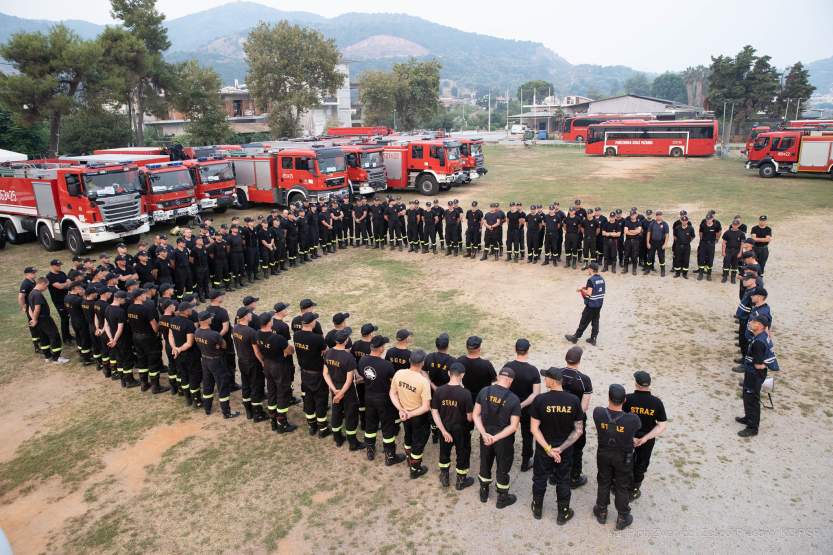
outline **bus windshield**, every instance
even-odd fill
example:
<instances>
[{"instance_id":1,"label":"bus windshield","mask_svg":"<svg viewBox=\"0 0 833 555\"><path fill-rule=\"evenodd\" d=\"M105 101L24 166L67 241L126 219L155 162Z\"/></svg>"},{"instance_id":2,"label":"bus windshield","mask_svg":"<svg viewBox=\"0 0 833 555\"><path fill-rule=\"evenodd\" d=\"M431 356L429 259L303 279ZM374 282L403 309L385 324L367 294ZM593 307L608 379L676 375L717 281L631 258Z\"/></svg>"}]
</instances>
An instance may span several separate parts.
<instances>
[{"instance_id":1,"label":"bus windshield","mask_svg":"<svg viewBox=\"0 0 833 555\"><path fill-rule=\"evenodd\" d=\"M200 165L199 168L200 178L203 183L210 183L230 180L234 179L234 173L231 163L225 162L226 163L221 163L205 165Z\"/></svg>"},{"instance_id":2,"label":"bus windshield","mask_svg":"<svg viewBox=\"0 0 833 555\"><path fill-rule=\"evenodd\" d=\"M99 174L84 174L84 182L87 194L91 199L107 196L113 196L121 194L140 192L141 188L139 177L138 170L131 170L127 171L116 171Z\"/></svg>"},{"instance_id":3,"label":"bus windshield","mask_svg":"<svg viewBox=\"0 0 833 555\"><path fill-rule=\"evenodd\" d=\"M173 171L150 173L149 177L152 193L164 193L184 190L193 187L191 176L187 169L184 168L179 170Z\"/></svg>"}]
</instances>

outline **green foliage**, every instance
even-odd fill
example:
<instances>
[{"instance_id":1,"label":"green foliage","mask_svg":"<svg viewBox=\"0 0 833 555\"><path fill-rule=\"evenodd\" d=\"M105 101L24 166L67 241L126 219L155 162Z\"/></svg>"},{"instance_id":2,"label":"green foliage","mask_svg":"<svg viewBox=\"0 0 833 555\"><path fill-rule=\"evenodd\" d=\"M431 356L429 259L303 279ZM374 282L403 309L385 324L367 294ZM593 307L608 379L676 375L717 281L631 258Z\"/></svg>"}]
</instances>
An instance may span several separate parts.
<instances>
[{"instance_id":1,"label":"green foliage","mask_svg":"<svg viewBox=\"0 0 833 555\"><path fill-rule=\"evenodd\" d=\"M167 31L163 23L166 17L156 10L156 0L111 0L111 16L115 19L122 21L125 28L132 34L143 41L149 52L160 53L168 49L171 44L167 36Z\"/></svg>"},{"instance_id":2,"label":"green foliage","mask_svg":"<svg viewBox=\"0 0 833 555\"><path fill-rule=\"evenodd\" d=\"M61 139L61 152L67 154L79 154L92 153L94 149L112 148L129 144L132 140L132 132L129 118L125 115L98 108L90 108L77 111L66 117L63 124Z\"/></svg>"},{"instance_id":3,"label":"green foliage","mask_svg":"<svg viewBox=\"0 0 833 555\"><path fill-rule=\"evenodd\" d=\"M41 123L29 126L19 125L9 111L0 108L0 149L3 149L26 154L31 158L38 158L45 155L48 145L48 133L46 127Z\"/></svg>"},{"instance_id":4,"label":"green foliage","mask_svg":"<svg viewBox=\"0 0 833 555\"><path fill-rule=\"evenodd\" d=\"M771 65L769 56L758 56L752 46L747 45L734 57L722 56L712 57L711 74L709 80L708 107L720 118L724 115L724 103L731 116L731 105L734 104L734 115L729 131L738 123L742 122L761 111L769 112L773 107L773 101L780 89L778 71Z\"/></svg>"},{"instance_id":5,"label":"green foliage","mask_svg":"<svg viewBox=\"0 0 833 555\"><path fill-rule=\"evenodd\" d=\"M788 101L790 102L789 106L794 110L806 105L807 101L812 95L816 88L809 82L809 71L805 68L801 62L797 62L788 71L784 78L783 85L776 101L776 109L778 114L782 114L786 110Z\"/></svg>"},{"instance_id":6,"label":"green foliage","mask_svg":"<svg viewBox=\"0 0 833 555\"><path fill-rule=\"evenodd\" d=\"M318 105L322 95L336 90L344 82L344 76L336 68L340 55L334 41L323 37L319 32L282 21L272 26L262 22L250 32L244 44L244 50L249 69L246 80L250 90L260 109L269 111L269 126L275 136L295 136L299 129L299 120L303 111Z\"/></svg>"},{"instance_id":7,"label":"green foliage","mask_svg":"<svg viewBox=\"0 0 833 555\"><path fill-rule=\"evenodd\" d=\"M396 113L396 128L407 130L432 126L438 114L439 78L441 66L437 60L422 62L412 59L407 62L395 64L391 71L373 71L364 73L360 79L360 93L364 111L365 122L370 125L385 125L393 128L394 109Z\"/></svg>"},{"instance_id":8,"label":"green foliage","mask_svg":"<svg viewBox=\"0 0 833 555\"><path fill-rule=\"evenodd\" d=\"M636 73L625 81L624 86L625 91L627 94L631 94L647 96L651 95L651 83L645 74L641 73Z\"/></svg>"},{"instance_id":9,"label":"green foliage","mask_svg":"<svg viewBox=\"0 0 833 555\"><path fill-rule=\"evenodd\" d=\"M219 93L221 85L219 77L214 70L200 66L197 62L192 60L178 65L175 71L177 77L171 97L171 104L178 111L184 114L189 121L186 127L186 131L190 136L191 140L189 144L195 146L223 143L231 133L222 104Z\"/></svg>"},{"instance_id":10,"label":"green foliage","mask_svg":"<svg viewBox=\"0 0 833 555\"><path fill-rule=\"evenodd\" d=\"M552 83L544 80L531 80L521 84L517 91L517 96L523 99L531 105L533 98L539 102L548 96L554 94L555 88Z\"/></svg>"},{"instance_id":11,"label":"green foliage","mask_svg":"<svg viewBox=\"0 0 833 555\"><path fill-rule=\"evenodd\" d=\"M688 100L685 84L681 75L677 73L669 72L665 72L655 78L651 86L651 93L653 97L670 100L682 103L686 103Z\"/></svg>"}]
</instances>

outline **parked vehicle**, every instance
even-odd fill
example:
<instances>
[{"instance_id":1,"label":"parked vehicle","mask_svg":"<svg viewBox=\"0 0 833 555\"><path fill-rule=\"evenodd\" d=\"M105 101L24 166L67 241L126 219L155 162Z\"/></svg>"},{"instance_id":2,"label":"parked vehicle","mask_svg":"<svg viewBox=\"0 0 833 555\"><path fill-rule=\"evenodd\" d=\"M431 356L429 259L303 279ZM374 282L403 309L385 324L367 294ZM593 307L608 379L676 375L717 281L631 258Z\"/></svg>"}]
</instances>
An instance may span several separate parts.
<instances>
[{"instance_id":1,"label":"parked vehicle","mask_svg":"<svg viewBox=\"0 0 833 555\"><path fill-rule=\"evenodd\" d=\"M747 169L757 169L761 177L769 178L785 174L811 173L816 174L827 174L833 177L833 134L817 131L812 134L808 135L801 131L792 130L762 133L757 136L751 149L748 153Z\"/></svg>"},{"instance_id":2,"label":"parked vehicle","mask_svg":"<svg viewBox=\"0 0 833 555\"><path fill-rule=\"evenodd\" d=\"M456 140L460 143L460 153L462 162L463 172L467 175L465 183L467 183L484 175L489 172L485 166L485 160L483 152L483 140L480 138L460 138Z\"/></svg>"},{"instance_id":3,"label":"parked vehicle","mask_svg":"<svg viewBox=\"0 0 833 555\"><path fill-rule=\"evenodd\" d=\"M590 126L585 151L588 155L621 156L668 156L672 157L695 156L714 156L718 132L718 121L713 120L655 120L651 121L635 120L610 121Z\"/></svg>"},{"instance_id":4,"label":"parked vehicle","mask_svg":"<svg viewBox=\"0 0 833 555\"><path fill-rule=\"evenodd\" d=\"M561 136L562 141L579 143L588 141L588 130L590 125L600 124L612 120L620 121L627 120L638 120L643 121L654 120L655 116L651 114L584 114L573 117L569 117L564 120Z\"/></svg>"},{"instance_id":5,"label":"parked vehicle","mask_svg":"<svg viewBox=\"0 0 833 555\"><path fill-rule=\"evenodd\" d=\"M464 182L467 176L463 173L460 155L460 143L454 140L441 139L402 141L386 145L383 151L389 189L415 189L423 195L435 195L442 189L446 189Z\"/></svg>"},{"instance_id":6,"label":"parked vehicle","mask_svg":"<svg viewBox=\"0 0 833 555\"><path fill-rule=\"evenodd\" d=\"M234 168L231 161L223 157L207 156L184 161L184 165L190 170L195 187L195 195L199 208L199 212L213 211L220 214L226 212L228 208L236 202L236 182Z\"/></svg>"}]
</instances>

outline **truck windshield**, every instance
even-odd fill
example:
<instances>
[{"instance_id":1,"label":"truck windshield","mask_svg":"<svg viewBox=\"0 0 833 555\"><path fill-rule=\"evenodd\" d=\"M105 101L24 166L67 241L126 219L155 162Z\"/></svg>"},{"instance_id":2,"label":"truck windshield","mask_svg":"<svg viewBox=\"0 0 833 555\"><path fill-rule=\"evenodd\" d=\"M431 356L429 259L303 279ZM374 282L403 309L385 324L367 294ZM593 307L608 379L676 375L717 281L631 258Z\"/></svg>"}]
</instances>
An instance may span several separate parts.
<instances>
[{"instance_id":1,"label":"truck windshield","mask_svg":"<svg viewBox=\"0 0 833 555\"><path fill-rule=\"evenodd\" d=\"M371 152L362 154L362 168L372 168L381 167L383 164L382 152Z\"/></svg>"},{"instance_id":2,"label":"truck windshield","mask_svg":"<svg viewBox=\"0 0 833 555\"><path fill-rule=\"evenodd\" d=\"M211 183L230 180L234 179L234 173L231 163L225 162L227 163L212 164L199 166L200 178L203 183Z\"/></svg>"},{"instance_id":3,"label":"truck windshield","mask_svg":"<svg viewBox=\"0 0 833 555\"><path fill-rule=\"evenodd\" d=\"M476 143L471 145L471 154L475 156L482 154L482 145L478 143Z\"/></svg>"},{"instance_id":4,"label":"truck windshield","mask_svg":"<svg viewBox=\"0 0 833 555\"><path fill-rule=\"evenodd\" d=\"M448 159L451 160L459 160L460 156L460 152L459 147L448 147L447 149L448 155Z\"/></svg>"},{"instance_id":5,"label":"truck windshield","mask_svg":"<svg viewBox=\"0 0 833 555\"><path fill-rule=\"evenodd\" d=\"M344 154L339 154L337 155L327 155L318 157L318 163L321 173L325 174L329 174L344 171L346 167Z\"/></svg>"},{"instance_id":6,"label":"truck windshield","mask_svg":"<svg viewBox=\"0 0 833 555\"><path fill-rule=\"evenodd\" d=\"M150 173L149 177L151 185L151 193L164 193L184 190L193 187L191 176L187 169L182 169L173 171Z\"/></svg>"},{"instance_id":7,"label":"truck windshield","mask_svg":"<svg viewBox=\"0 0 833 555\"><path fill-rule=\"evenodd\" d=\"M138 170L130 170L128 171L116 171L99 174L85 174L84 179L87 195L91 198L95 198L130 193L140 192L141 188L139 177Z\"/></svg>"},{"instance_id":8,"label":"truck windshield","mask_svg":"<svg viewBox=\"0 0 833 555\"><path fill-rule=\"evenodd\" d=\"M769 141L769 137L757 137L753 145L755 150L763 150L767 145Z\"/></svg>"}]
</instances>

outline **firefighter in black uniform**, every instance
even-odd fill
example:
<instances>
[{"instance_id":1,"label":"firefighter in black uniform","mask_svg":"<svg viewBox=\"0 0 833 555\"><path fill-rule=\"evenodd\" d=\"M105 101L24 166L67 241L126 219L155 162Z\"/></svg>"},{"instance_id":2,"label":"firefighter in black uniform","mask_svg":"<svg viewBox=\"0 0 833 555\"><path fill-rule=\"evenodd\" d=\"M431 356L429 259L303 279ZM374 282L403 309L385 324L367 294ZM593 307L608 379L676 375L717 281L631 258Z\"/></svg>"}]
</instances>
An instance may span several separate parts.
<instances>
[{"instance_id":1,"label":"firefighter in black uniform","mask_svg":"<svg viewBox=\"0 0 833 555\"><path fill-rule=\"evenodd\" d=\"M289 267L295 267L298 265L299 251L299 229L297 220L297 216L294 210L285 210L282 225L285 231L286 245L286 255L289 263Z\"/></svg>"},{"instance_id":2,"label":"firefighter in black uniform","mask_svg":"<svg viewBox=\"0 0 833 555\"><path fill-rule=\"evenodd\" d=\"M345 233L344 218L344 214L339 203L335 202L330 202L330 212L332 219L332 223L333 227L332 232L333 238L332 243L334 252L336 247L342 249L346 247L344 233Z\"/></svg>"},{"instance_id":3,"label":"firefighter in black uniform","mask_svg":"<svg viewBox=\"0 0 833 555\"><path fill-rule=\"evenodd\" d=\"M632 208L628 219L624 220L622 227L624 235L624 242L625 244L623 256L623 273L627 274L629 266L632 265L632 275L636 275L638 266L639 252L643 230L642 225L638 218L638 214L636 208Z\"/></svg>"},{"instance_id":4,"label":"firefighter in black uniform","mask_svg":"<svg viewBox=\"0 0 833 555\"><path fill-rule=\"evenodd\" d=\"M481 233L483 213L478 207L478 201L472 201L470 209L465 212L466 226L465 246L466 250L465 257L475 258L481 247Z\"/></svg>"},{"instance_id":5,"label":"firefighter in black uniform","mask_svg":"<svg viewBox=\"0 0 833 555\"><path fill-rule=\"evenodd\" d=\"M264 421L268 418L263 408L264 392L264 370L258 357L257 336L258 332L250 324L253 318L252 310L241 306L236 313L236 322L232 329L231 335L241 376L241 391L242 401L247 419L256 423Z\"/></svg>"},{"instance_id":6,"label":"firefighter in black uniform","mask_svg":"<svg viewBox=\"0 0 833 555\"><path fill-rule=\"evenodd\" d=\"M105 311L105 332L107 336L111 362L115 365L115 373L120 378L122 387L129 388L141 385L133 376L134 363L133 346L127 323L127 314L122 306L127 296L126 292L119 290L114 293L112 302Z\"/></svg>"},{"instance_id":7,"label":"firefighter in black uniform","mask_svg":"<svg viewBox=\"0 0 833 555\"><path fill-rule=\"evenodd\" d=\"M320 439L330 435L331 431L327 422L329 391L323 377L324 360L323 356L326 349L326 343L321 335L313 331L318 319L318 314L311 312L305 312L301 318L302 329L294 333L293 341L301 370L301 380L303 395L303 407L309 429L310 436L318 433Z\"/></svg>"},{"instance_id":8,"label":"firefighter in black uniform","mask_svg":"<svg viewBox=\"0 0 833 555\"><path fill-rule=\"evenodd\" d=\"M318 251L320 240L319 213L317 205L313 204L309 204L309 208L306 217L308 225L308 253L310 258L315 259L320 258Z\"/></svg>"},{"instance_id":9,"label":"firefighter in black uniform","mask_svg":"<svg viewBox=\"0 0 833 555\"><path fill-rule=\"evenodd\" d=\"M195 241L195 246L191 254L195 289L200 303L204 302L208 295L210 288L210 256L202 238L198 237Z\"/></svg>"},{"instance_id":10,"label":"firefighter in black uniform","mask_svg":"<svg viewBox=\"0 0 833 555\"><path fill-rule=\"evenodd\" d=\"M241 230L241 234L244 242L244 254L246 273L248 280L250 284L259 279L258 274L258 255L259 249L258 245L257 232L254 220L248 216L244 218L244 226Z\"/></svg>"},{"instance_id":11,"label":"firefighter in black uniform","mask_svg":"<svg viewBox=\"0 0 833 555\"><path fill-rule=\"evenodd\" d=\"M440 249L443 250L446 248L445 234L444 233L443 226L445 218L445 210L439 204L438 199L434 199L432 205L431 211L435 218L437 234L438 238L437 243Z\"/></svg>"},{"instance_id":12,"label":"firefighter in black uniform","mask_svg":"<svg viewBox=\"0 0 833 555\"><path fill-rule=\"evenodd\" d=\"M352 344L351 351L355 358L357 365L363 356L370 354L371 350L371 341L378 328L371 323L366 323L360 328L361 338ZM365 385L361 377L357 374L355 382L354 381L359 403L359 425L363 431L366 429L365 424L366 424Z\"/></svg>"},{"instance_id":13,"label":"firefighter in black uniform","mask_svg":"<svg viewBox=\"0 0 833 555\"><path fill-rule=\"evenodd\" d=\"M94 334L97 338L101 352L102 369L105 377L113 379L120 379L115 371L115 361L110 360L111 350L108 344L109 339L105 333L105 315L113 290L104 285L99 288L99 297L93 305L93 315L95 330Z\"/></svg>"},{"instance_id":14,"label":"firefighter in black uniform","mask_svg":"<svg viewBox=\"0 0 833 555\"><path fill-rule=\"evenodd\" d=\"M564 234L565 267L571 267L575 270L580 254L580 232L583 220L578 214L575 207L571 207L568 214L563 220L562 227Z\"/></svg>"},{"instance_id":15,"label":"firefighter in black uniform","mask_svg":"<svg viewBox=\"0 0 833 555\"><path fill-rule=\"evenodd\" d=\"M561 246L562 225L557 218L556 205L553 204L548 207L548 213L542 215L542 221L544 233L544 261L543 265L549 265L551 261L555 267L558 264Z\"/></svg>"},{"instance_id":16,"label":"firefighter in black uniform","mask_svg":"<svg viewBox=\"0 0 833 555\"><path fill-rule=\"evenodd\" d=\"M170 342L170 325L175 315L175 308L170 301L166 299L161 299L158 304L154 302L158 316L158 324L159 332L163 342L163 348L166 355L167 363L167 367L163 366L162 372L167 372L172 395L184 395L187 388L187 377L183 385L178 373L172 352L172 346Z\"/></svg>"},{"instance_id":17,"label":"firefighter in black uniform","mask_svg":"<svg viewBox=\"0 0 833 555\"><path fill-rule=\"evenodd\" d=\"M633 467L633 481L629 499L634 500L641 496L640 488L649 465L656 438L665 432L667 419L664 406L661 400L650 393L651 379L650 373L643 371L634 372L635 391L627 395L623 408L624 412L638 415L642 427L635 433Z\"/></svg>"},{"instance_id":18,"label":"firefighter in black uniform","mask_svg":"<svg viewBox=\"0 0 833 555\"><path fill-rule=\"evenodd\" d=\"M336 446L340 447L344 442L346 437L350 451L355 451L362 448L357 438L357 432L359 420L359 400L354 384L354 377L357 366L355 357L350 351L347 344L350 339L352 330L348 327L337 331L334 336L335 346L327 350L324 356L324 368L323 377L332 395L332 411L331 426Z\"/></svg>"},{"instance_id":19,"label":"firefighter in black uniform","mask_svg":"<svg viewBox=\"0 0 833 555\"><path fill-rule=\"evenodd\" d=\"M607 407L595 407L593 414L598 440L597 460L598 476L598 487L596 503L592 510L599 524L606 524L611 487L615 494L615 504L618 514L616 529L621 530L627 527L634 521L630 512L629 497L632 487L634 438L641 425L640 419L634 414L623 412L622 408L626 398L625 388L617 383L609 386L609 401Z\"/></svg>"},{"instance_id":20,"label":"firefighter in black uniform","mask_svg":"<svg viewBox=\"0 0 833 555\"><path fill-rule=\"evenodd\" d=\"M271 276L280 274L282 267L282 256L285 256L285 242L284 231L281 227L280 219L275 217L269 225L269 231L273 246L270 252L270 259L269 263Z\"/></svg>"},{"instance_id":21,"label":"firefighter in black uniform","mask_svg":"<svg viewBox=\"0 0 833 555\"><path fill-rule=\"evenodd\" d=\"M455 199L452 201L453 209L457 213L457 217L455 221L455 227L454 234L456 238L456 248L458 253L463 249L463 223L464 212L462 208L459 204L459 200Z\"/></svg>"},{"instance_id":22,"label":"firefighter in black uniform","mask_svg":"<svg viewBox=\"0 0 833 555\"><path fill-rule=\"evenodd\" d=\"M456 490L460 491L474 484L474 479L468 475L470 465L473 401L470 392L461 384L466 366L452 359L445 374L448 381L434 390L431 402L431 409L434 425L442 439L439 456L440 482L444 488L450 485L449 471L451 463L451 451L453 447L456 452Z\"/></svg>"},{"instance_id":23,"label":"firefighter in black uniform","mask_svg":"<svg viewBox=\"0 0 833 555\"><path fill-rule=\"evenodd\" d=\"M371 352L360 359L358 366L358 372L365 382L366 425L364 437L365 441L366 453L368 460L374 460L376 451L376 440L378 432L381 428L383 445L386 467L406 461L406 455L396 453L396 437L398 433L397 414L389 395L390 388L392 379L396 371L393 365L382 357L386 345L390 340L386 337L377 334L371 341Z\"/></svg>"},{"instance_id":24,"label":"firefighter in black uniform","mask_svg":"<svg viewBox=\"0 0 833 555\"><path fill-rule=\"evenodd\" d=\"M646 242L648 245L648 252L645 261L644 275L646 275L654 271L654 259L657 258L660 266L660 277L666 276L665 267L665 251L667 244L669 233L669 228L667 222L663 221L663 211L657 211L655 220L654 218L647 227L647 233Z\"/></svg>"},{"instance_id":25,"label":"firefighter in black uniform","mask_svg":"<svg viewBox=\"0 0 833 555\"><path fill-rule=\"evenodd\" d=\"M586 270L590 262L596 259L596 251L597 237L600 233L601 227L601 221L598 213L594 213L593 215L584 219L581 224L582 248L580 255L580 260L584 264L581 270Z\"/></svg>"},{"instance_id":26,"label":"firefighter in black uniform","mask_svg":"<svg viewBox=\"0 0 833 555\"><path fill-rule=\"evenodd\" d=\"M542 519L543 501L549 477L553 475L556 479L557 513L557 524L563 525L574 516L574 511L570 507L571 492L570 485L570 474L573 444L584 435L584 413L577 398L562 388L562 369L552 367L541 371L548 391L536 397L530 408L531 428L536 444L533 472L533 498L531 507L535 519Z\"/></svg>"},{"instance_id":27,"label":"firefighter in black uniform","mask_svg":"<svg viewBox=\"0 0 833 555\"><path fill-rule=\"evenodd\" d=\"M418 202L409 201L406 211L407 234L406 234L408 245L408 252L419 252L420 248L420 240L419 225L420 221L419 216L419 207Z\"/></svg>"},{"instance_id":28,"label":"firefighter in black uniform","mask_svg":"<svg viewBox=\"0 0 833 555\"><path fill-rule=\"evenodd\" d=\"M84 299L82 303L82 309L85 319L85 324L87 327L87 332L90 342L90 347L92 358L95 363L98 370L103 370L101 349L99 337L95 336L95 305L99 294L99 290L96 284L88 284L84 291Z\"/></svg>"},{"instance_id":29,"label":"firefighter in black uniform","mask_svg":"<svg viewBox=\"0 0 833 555\"><path fill-rule=\"evenodd\" d=\"M228 255L228 244L219 230L214 236L214 240L208 248L209 257L212 262L213 284L215 288L225 287L226 291L231 291L231 280L229 272Z\"/></svg>"},{"instance_id":30,"label":"firefighter in black uniform","mask_svg":"<svg viewBox=\"0 0 833 555\"><path fill-rule=\"evenodd\" d=\"M73 344L73 339L70 330L70 325L69 316L64 302L64 298L67 294L70 281L67 275L62 269L62 262L56 258L50 261L50 271L46 275L49 285L49 291L52 302L60 318L61 337L64 344Z\"/></svg>"},{"instance_id":31,"label":"firefighter in black uniform","mask_svg":"<svg viewBox=\"0 0 833 555\"><path fill-rule=\"evenodd\" d=\"M245 255L246 246L244 238L240 233L240 228L236 225L232 225L227 239L229 246L229 262L232 286L243 288L243 279L246 269L245 263L246 253Z\"/></svg>"},{"instance_id":32,"label":"firefighter in black uniform","mask_svg":"<svg viewBox=\"0 0 833 555\"><path fill-rule=\"evenodd\" d=\"M193 286L191 278L191 271L190 252L186 246L186 242L184 238L180 237L176 241L176 247L173 252L172 262L174 273L174 282L177 298L181 300L183 295L191 292Z\"/></svg>"},{"instance_id":33,"label":"firefighter in black uniform","mask_svg":"<svg viewBox=\"0 0 833 555\"><path fill-rule=\"evenodd\" d=\"M371 234L370 224L371 216L366 197L361 197L353 204L352 213L352 220L354 227L354 245L357 246L363 245L367 248L371 248Z\"/></svg>"},{"instance_id":34,"label":"firefighter in black uniform","mask_svg":"<svg viewBox=\"0 0 833 555\"><path fill-rule=\"evenodd\" d=\"M391 250L393 250L398 246L400 251L402 249L401 241L403 240L399 227L398 207L394 198L390 196L384 212L384 216Z\"/></svg>"},{"instance_id":35,"label":"firefighter in black uniform","mask_svg":"<svg viewBox=\"0 0 833 555\"><path fill-rule=\"evenodd\" d=\"M698 281L702 280L705 274L707 281L711 281L711 274L713 266L716 241L720 237L722 229L721 223L715 217L715 212L711 209L700 223L699 230L699 241L697 254L698 260Z\"/></svg>"},{"instance_id":36,"label":"firefighter in black uniform","mask_svg":"<svg viewBox=\"0 0 833 555\"><path fill-rule=\"evenodd\" d=\"M185 398L185 405L197 408L202 406L201 386L203 374L200 352L195 340L196 326L193 321L192 313L194 305L188 302L177 303L166 299L162 306L166 313L173 308L176 314L170 320L169 325L170 329L168 339L170 343L180 388Z\"/></svg>"},{"instance_id":37,"label":"firefighter in black uniform","mask_svg":"<svg viewBox=\"0 0 833 555\"><path fill-rule=\"evenodd\" d=\"M525 256L524 239L524 230L526 223L526 214L522 209L522 204L516 201L514 205L510 204L510 211L506 214L507 228L507 247L506 245L507 260L517 262Z\"/></svg>"},{"instance_id":38,"label":"firefighter in black uniform","mask_svg":"<svg viewBox=\"0 0 833 555\"><path fill-rule=\"evenodd\" d=\"M492 475L492 467L497 461L496 478L496 490L498 494L496 506L499 510L511 505L518 499L514 494L509 493L510 479L509 474L514 456L514 435L519 426L521 413L520 401L510 389L514 374L512 368L502 368L498 374L496 383L482 389L477 397L473 412L473 420L480 434L480 471L478 476L480 484L480 499L484 504L488 500Z\"/></svg>"},{"instance_id":39,"label":"firefighter in black uniform","mask_svg":"<svg viewBox=\"0 0 833 555\"><path fill-rule=\"evenodd\" d=\"M772 239L772 230L767 223L768 219L766 215L760 215L758 225L751 227L750 236L754 241L753 247L757 261L761 268L760 276L764 275L765 268L769 255L768 247Z\"/></svg>"},{"instance_id":40,"label":"firefighter in black uniform","mask_svg":"<svg viewBox=\"0 0 833 555\"><path fill-rule=\"evenodd\" d=\"M64 297L64 302L70 319L70 323L76 340L76 345L80 359L84 366L93 364L90 335L88 324L83 307L85 303L84 297L84 284L80 281L71 282L68 294Z\"/></svg>"},{"instance_id":41,"label":"firefighter in black uniform","mask_svg":"<svg viewBox=\"0 0 833 555\"><path fill-rule=\"evenodd\" d=\"M489 255L494 255L494 259L498 261L502 246L499 237L502 233L503 218L501 216L502 212L499 209L499 203L491 203L489 211L485 214L483 219L484 229L484 249L481 261L487 260Z\"/></svg>"},{"instance_id":42,"label":"firefighter in black uniform","mask_svg":"<svg viewBox=\"0 0 833 555\"><path fill-rule=\"evenodd\" d=\"M386 220L385 216L386 208L381 199L377 197L374 199L374 203L372 207L370 207L370 215L372 227L372 235L374 248L378 249L383 247L386 240Z\"/></svg>"},{"instance_id":43,"label":"firefighter in black uniform","mask_svg":"<svg viewBox=\"0 0 833 555\"><path fill-rule=\"evenodd\" d=\"M459 247L461 238L456 235L459 228L460 220L459 212L455 209L453 201L447 201L448 208L445 212L445 234L446 256L452 255L457 256L459 253Z\"/></svg>"},{"instance_id":44,"label":"firefighter in black uniform","mask_svg":"<svg viewBox=\"0 0 833 555\"><path fill-rule=\"evenodd\" d=\"M223 353L228 347L222 336L211 328L212 321L214 314L206 310L198 315L199 327L194 334L194 339L200 351L203 372L202 381L202 403L206 415L210 415L213 402L214 391L216 386L222 414L225 419L237 417L240 413L230 409L230 396L233 379L232 373L226 365L226 358Z\"/></svg>"},{"instance_id":45,"label":"firefighter in black uniform","mask_svg":"<svg viewBox=\"0 0 833 555\"><path fill-rule=\"evenodd\" d=\"M432 205L430 201L426 201L423 213L424 253L431 252L437 255L437 223L436 216L432 209Z\"/></svg>"},{"instance_id":46,"label":"firefighter in black uniform","mask_svg":"<svg viewBox=\"0 0 833 555\"><path fill-rule=\"evenodd\" d=\"M329 209L328 205L325 203L320 205L320 210L317 215L318 228L319 232L319 243L322 249L323 254L335 253L334 221L332 213Z\"/></svg>"},{"instance_id":47,"label":"firefighter in black uniform","mask_svg":"<svg viewBox=\"0 0 833 555\"><path fill-rule=\"evenodd\" d=\"M221 306L225 298L224 292L220 290L214 290L209 295L209 305L205 310L213 315L211 323L211 329L219 333L224 341L225 347L224 351L226 362L226 366L230 372L232 379L230 386L231 390L238 389L234 380L234 375L236 366L235 353L231 336L231 324L228 311Z\"/></svg>"},{"instance_id":48,"label":"firefighter in black uniform","mask_svg":"<svg viewBox=\"0 0 833 555\"><path fill-rule=\"evenodd\" d=\"M541 251L540 232L543 221L543 215L541 212L540 205L530 205L530 211L527 215L526 220L526 228L527 260L528 263L537 263L540 258Z\"/></svg>"},{"instance_id":49,"label":"firefighter in black uniform","mask_svg":"<svg viewBox=\"0 0 833 555\"><path fill-rule=\"evenodd\" d=\"M257 348L256 352L263 366L263 373L266 382L267 410L271 423L271 429L277 433L287 433L295 431L297 427L288 421L288 410L291 403L292 363L293 346L289 342L287 336L274 331L274 312L265 312L256 318L259 329L257 336Z\"/></svg>"},{"instance_id":50,"label":"firefighter in black uniform","mask_svg":"<svg viewBox=\"0 0 833 555\"><path fill-rule=\"evenodd\" d=\"M731 283L735 285L739 265L741 245L746 238L745 233L739 227L741 223L739 218L735 218L732 222L730 228L725 231L722 236L723 275L721 282L725 284L730 277Z\"/></svg>"},{"instance_id":51,"label":"firefighter in black uniform","mask_svg":"<svg viewBox=\"0 0 833 555\"><path fill-rule=\"evenodd\" d=\"M674 277L677 278L681 276L685 279L688 279L688 275L691 251L691 243L695 237L695 233L687 215L682 215L679 220L680 224L674 226L673 231L674 238L672 247L673 255L673 263Z\"/></svg>"},{"instance_id":52,"label":"firefighter in black uniform","mask_svg":"<svg viewBox=\"0 0 833 555\"><path fill-rule=\"evenodd\" d=\"M592 381L588 375L581 372L579 368L583 352L582 347L574 346L569 349L565 356L566 366L562 369L562 389L576 396L585 415L588 411L593 391ZM586 444L586 435L581 435L573 445L572 450L569 476L570 480L570 488L575 489L581 487L587 483L588 479L582 472L583 468L583 451ZM553 476L549 479L551 484L555 485L557 477Z\"/></svg>"},{"instance_id":53,"label":"firefighter in black uniform","mask_svg":"<svg viewBox=\"0 0 833 555\"><path fill-rule=\"evenodd\" d=\"M274 239L267 223L266 220L262 220L256 234L259 247L259 254L260 266L263 278L266 279L272 274L270 266L271 259L274 248Z\"/></svg>"},{"instance_id":54,"label":"firefighter in black uniform","mask_svg":"<svg viewBox=\"0 0 833 555\"><path fill-rule=\"evenodd\" d=\"M130 331L136 356L136 363L142 385L142 392L151 389L153 394L163 393L170 390L169 386L160 386L160 374L162 367L161 344L159 338L158 313L152 305L146 303L147 298L146 293L143 289L137 289L131 294L130 303L127 309L127 321Z\"/></svg>"},{"instance_id":55,"label":"firefighter in black uniform","mask_svg":"<svg viewBox=\"0 0 833 555\"><path fill-rule=\"evenodd\" d=\"M610 212L608 221L604 222L601 228L601 235L604 241L603 250L604 265L602 271L605 272L611 269L612 273L616 273L617 261L622 232L622 225L617 221L615 212Z\"/></svg>"}]
</instances>

